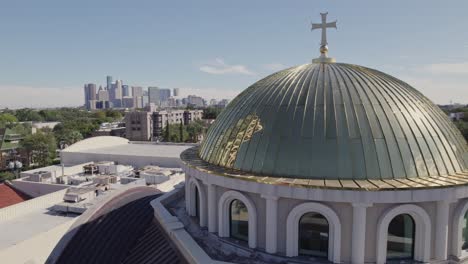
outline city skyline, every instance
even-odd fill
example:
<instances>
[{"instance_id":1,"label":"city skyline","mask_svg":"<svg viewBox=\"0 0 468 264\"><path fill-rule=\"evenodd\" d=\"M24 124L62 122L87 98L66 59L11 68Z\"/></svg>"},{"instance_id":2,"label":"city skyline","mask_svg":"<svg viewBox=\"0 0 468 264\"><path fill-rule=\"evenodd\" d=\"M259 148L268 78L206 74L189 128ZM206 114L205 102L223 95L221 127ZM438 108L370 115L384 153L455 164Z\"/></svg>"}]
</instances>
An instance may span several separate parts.
<instances>
[{"instance_id":1,"label":"city skyline","mask_svg":"<svg viewBox=\"0 0 468 264\"><path fill-rule=\"evenodd\" d=\"M309 62L318 55L319 32L310 32L310 22L317 22L318 14L327 10L331 21L339 18L337 30L329 33L330 56L336 58L338 62L352 62L383 70L407 82L439 104L454 102L468 103L468 36L461 33L468 22L464 12L468 7L467 2L459 1L448 5L434 1L422 1L382 3L363 1L356 3L331 3L327 1L299 1L292 3L261 1L252 4L246 0L222 4L212 1L203 1L189 4L169 3L143 1L132 5L119 1L81 2L66 5L58 1L46 1L39 4L30 1L28 8L16 3L6 4L0 11L0 31L2 38L0 53L0 93L0 108L72 106L83 105L83 83L103 84L102 77L109 74L138 86L180 87L183 95L196 94L207 99L232 98L255 81L281 69ZM280 32L285 38L276 38Z\"/></svg>"}]
</instances>

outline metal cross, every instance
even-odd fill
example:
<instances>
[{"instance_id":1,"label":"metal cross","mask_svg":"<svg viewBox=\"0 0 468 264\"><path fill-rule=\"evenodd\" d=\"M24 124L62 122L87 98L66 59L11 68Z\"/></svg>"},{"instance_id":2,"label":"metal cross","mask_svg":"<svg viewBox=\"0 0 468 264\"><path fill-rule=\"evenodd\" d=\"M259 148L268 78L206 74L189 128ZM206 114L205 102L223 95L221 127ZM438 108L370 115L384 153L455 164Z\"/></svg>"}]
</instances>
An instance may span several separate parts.
<instances>
[{"instance_id":1,"label":"metal cross","mask_svg":"<svg viewBox=\"0 0 468 264\"><path fill-rule=\"evenodd\" d=\"M328 13L329 12L325 13L320 13L322 19L322 23L320 24L312 23L312 27L311 30L320 29L322 29L321 47L325 47L328 43L327 44L326 32L327 28L337 28L337 21L327 23L326 20Z\"/></svg>"}]
</instances>

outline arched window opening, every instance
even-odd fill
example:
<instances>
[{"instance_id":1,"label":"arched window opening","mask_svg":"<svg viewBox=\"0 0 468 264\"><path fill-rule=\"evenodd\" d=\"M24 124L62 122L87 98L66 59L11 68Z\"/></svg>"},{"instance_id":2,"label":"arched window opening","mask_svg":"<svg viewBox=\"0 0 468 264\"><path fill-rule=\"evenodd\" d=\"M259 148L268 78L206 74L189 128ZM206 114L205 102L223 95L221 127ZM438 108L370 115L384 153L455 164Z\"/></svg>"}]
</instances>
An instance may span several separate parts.
<instances>
[{"instance_id":1,"label":"arched window opening","mask_svg":"<svg viewBox=\"0 0 468 264\"><path fill-rule=\"evenodd\" d=\"M328 257L329 233L329 224L326 218L322 215L318 213L311 213L313 212L304 214L300 219L299 224L299 254L304 255L308 255L320 257Z\"/></svg>"},{"instance_id":2,"label":"arched window opening","mask_svg":"<svg viewBox=\"0 0 468 264\"><path fill-rule=\"evenodd\" d=\"M388 228L387 247L387 260L395 260L410 259L414 259L415 232L415 224L414 220L410 215L406 214L400 214L393 219L390 223Z\"/></svg>"},{"instance_id":3,"label":"arched window opening","mask_svg":"<svg viewBox=\"0 0 468 264\"><path fill-rule=\"evenodd\" d=\"M200 200L198 187L195 187L195 215L199 221L200 218Z\"/></svg>"},{"instance_id":4,"label":"arched window opening","mask_svg":"<svg viewBox=\"0 0 468 264\"><path fill-rule=\"evenodd\" d=\"M464 216L462 224L462 250L467 251L468 251L468 211L467 211Z\"/></svg>"},{"instance_id":5,"label":"arched window opening","mask_svg":"<svg viewBox=\"0 0 468 264\"><path fill-rule=\"evenodd\" d=\"M244 241L248 241L248 210L244 203L236 199L231 202L230 209L230 237L240 240Z\"/></svg>"}]
</instances>

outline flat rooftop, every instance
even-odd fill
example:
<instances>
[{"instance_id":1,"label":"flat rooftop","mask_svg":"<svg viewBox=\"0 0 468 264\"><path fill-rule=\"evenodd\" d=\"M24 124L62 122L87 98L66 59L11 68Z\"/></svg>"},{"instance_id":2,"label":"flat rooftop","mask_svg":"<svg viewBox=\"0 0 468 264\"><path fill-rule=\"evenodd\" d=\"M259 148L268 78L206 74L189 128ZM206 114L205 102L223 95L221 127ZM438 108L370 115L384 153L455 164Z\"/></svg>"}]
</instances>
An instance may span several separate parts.
<instances>
[{"instance_id":1,"label":"flat rooftop","mask_svg":"<svg viewBox=\"0 0 468 264\"><path fill-rule=\"evenodd\" d=\"M123 145L110 146L98 148L92 148L76 152L99 154L119 155L132 156L139 156L156 157L160 157L179 158L181 153L185 150L192 147L191 145L176 145L154 144L138 144L131 143Z\"/></svg>"},{"instance_id":2,"label":"flat rooftop","mask_svg":"<svg viewBox=\"0 0 468 264\"><path fill-rule=\"evenodd\" d=\"M40 233L45 232L74 219L77 215L68 214L68 215L56 213L45 209L41 209L22 216L11 219L0 223L0 250L15 245L32 237Z\"/></svg>"}]
</instances>

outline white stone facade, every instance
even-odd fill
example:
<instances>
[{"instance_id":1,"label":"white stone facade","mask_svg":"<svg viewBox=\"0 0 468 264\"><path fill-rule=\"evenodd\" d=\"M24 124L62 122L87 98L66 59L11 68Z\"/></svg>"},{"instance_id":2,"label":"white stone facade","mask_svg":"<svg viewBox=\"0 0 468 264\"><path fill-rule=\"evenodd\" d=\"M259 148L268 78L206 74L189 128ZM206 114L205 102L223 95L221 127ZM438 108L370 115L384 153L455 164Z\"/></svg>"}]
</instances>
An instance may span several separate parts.
<instances>
[{"instance_id":1,"label":"white stone facade","mask_svg":"<svg viewBox=\"0 0 468 264\"><path fill-rule=\"evenodd\" d=\"M248 235L248 246L268 253L291 257L298 256L298 222L301 216L309 212L321 213L329 223L329 233L328 260L334 263L385 263L387 256L387 237L389 224L396 215L407 214L413 218L415 225L414 261L444 263L448 262L457 263L468 257L468 251L462 251L462 233L464 216L468 209L468 186L414 190L370 191L306 188L266 184L215 175L195 169L183 164L186 175L186 202L187 210L190 215L195 215L195 193L198 189L200 224L208 227L209 232L216 233L221 237L229 236L228 204L234 199L242 201L248 209L249 228Z\"/></svg>"}]
</instances>

